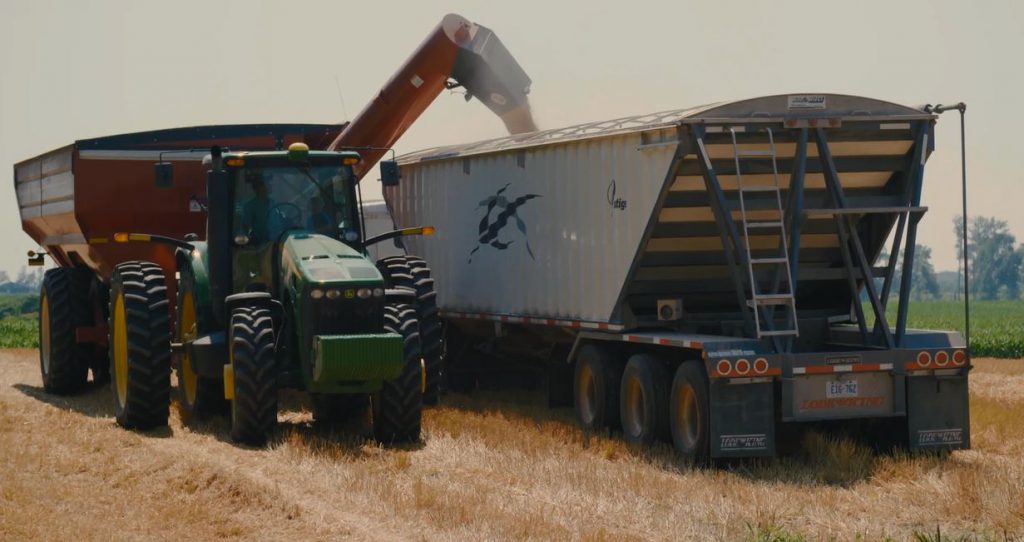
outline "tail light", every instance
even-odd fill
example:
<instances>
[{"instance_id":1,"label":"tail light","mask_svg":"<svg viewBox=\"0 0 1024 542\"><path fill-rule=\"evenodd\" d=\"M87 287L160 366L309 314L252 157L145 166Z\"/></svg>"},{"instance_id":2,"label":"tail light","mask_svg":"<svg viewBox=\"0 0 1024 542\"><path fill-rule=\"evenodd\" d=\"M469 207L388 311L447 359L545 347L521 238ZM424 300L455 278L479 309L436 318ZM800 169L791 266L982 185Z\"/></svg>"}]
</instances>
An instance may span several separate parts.
<instances>
[{"instance_id":1,"label":"tail light","mask_svg":"<svg viewBox=\"0 0 1024 542\"><path fill-rule=\"evenodd\" d=\"M959 366L963 366L966 361L966 353L962 350L956 350L953 354L952 358L954 365Z\"/></svg>"},{"instance_id":2,"label":"tail light","mask_svg":"<svg viewBox=\"0 0 1024 542\"><path fill-rule=\"evenodd\" d=\"M738 374L745 375L750 372L751 366L750 362L746 359L738 359L735 365L735 368Z\"/></svg>"},{"instance_id":3,"label":"tail light","mask_svg":"<svg viewBox=\"0 0 1024 542\"><path fill-rule=\"evenodd\" d=\"M732 372L732 364L729 360L723 359L717 363L716 368L720 375L726 375Z\"/></svg>"},{"instance_id":4,"label":"tail light","mask_svg":"<svg viewBox=\"0 0 1024 542\"><path fill-rule=\"evenodd\" d=\"M940 351L935 354L934 360L937 366L941 367L945 367L949 362L949 354L944 351Z\"/></svg>"},{"instance_id":5,"label":"tail light","mask_svg":"<svg viewBox=\"0 0 1024 542\"><path fill-rule=\"evenodd\" d=\"M920 352L917 357L917 364L922 367L925 367L931 364L932 358L930 352Z\"/></svg>"},{"instance_id":6,"label":"tail light","mask_svg":"<svg viewBox=\"0 0 1024 542\"><path fill-rule=\"evenodd\" d=\"M764 358L757 358L753 365L754 371L759 374L763 374L766 373L769 367L768 361Z\"/></svg>"}]
</instances>

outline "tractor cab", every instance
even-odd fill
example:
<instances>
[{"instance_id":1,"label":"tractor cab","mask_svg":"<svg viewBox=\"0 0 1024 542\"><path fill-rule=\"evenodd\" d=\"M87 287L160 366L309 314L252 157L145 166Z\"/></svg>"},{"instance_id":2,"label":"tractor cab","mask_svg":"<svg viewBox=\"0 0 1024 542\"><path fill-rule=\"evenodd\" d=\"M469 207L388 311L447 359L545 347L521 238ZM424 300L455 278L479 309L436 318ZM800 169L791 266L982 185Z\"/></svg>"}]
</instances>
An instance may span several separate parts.
<instances>
[{"instance_id":1,"label":"tractor cab","mask_svg":"<svg viewBox=\"0 0 1024 542\"><path fill-rule=\"evenodd\" d=\"M352 166L361 160L356 152L310 152L304 143L295 143L286 152L231 153L223 157L230 193L232 239L234 246L251 248L263 247L278 241L283 234L291 230L302 230L328 236L355 246L361 237L359 214Z\"/></svg>"}]
</instances>

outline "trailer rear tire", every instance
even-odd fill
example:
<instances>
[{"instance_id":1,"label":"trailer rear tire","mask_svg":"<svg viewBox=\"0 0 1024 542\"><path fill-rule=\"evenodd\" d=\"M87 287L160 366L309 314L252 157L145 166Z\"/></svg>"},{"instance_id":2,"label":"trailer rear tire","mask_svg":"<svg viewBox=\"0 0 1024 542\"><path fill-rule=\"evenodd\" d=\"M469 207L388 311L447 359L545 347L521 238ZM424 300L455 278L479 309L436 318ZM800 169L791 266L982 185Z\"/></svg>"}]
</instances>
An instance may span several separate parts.
<instances>
[{"instance_id":1,"label":"trailer rear tire","mask_svg":"<svg viewBox=\"0 0 1024 542\"><path fill-rule=\"evenodd\" d=\"M78 298L73 269L59 267L45 271L40 293L39 327L40 367L44 390L50 393L61 395L71 394L81 389L87 381L89 359L84 348L76 343L75 330L77 320L75 303L82 303Z\"/></svg>"},{"instance_id":2,"label":"trailer rear tire","mask_svg":"<svg viewBox=\"0 0 1024 542\"><path fill-rule=\"evenodd\" d=\"M374 435L378 443L385 444L415 442L420 439L422 410L422 393L424 374L422 360L418 322L415 311L411 305L403 304L393 304L385 306L385 330L402 335L404 342L404 363L402 373L395 379L384 382L381 390L371 397Z\"/></svg>"},{"instance_id":3,"label":"trailer rear tire","mask_svg":"<svg viewBox=\"0 0 1024 542\"><path fill-rule=\"evenodd\" d=\"M707 378L700 363L690 361L682 363L675 372L669 399L669 424L675 449L687 456L700 461L706 460L709 454L710 430L709 403Z\"/></svg>"},{"instance_id":4,"label":"trailer rear tire","mask_svg":"<svg viewBox=\"0 0 1024 542\"><path fill-rule=\"evenodd\" d=\"M161 267L149 262L132 261L120 264L114 270L111 280L111 293L109 354L111 371L111 386L115 403L115 417L119 425L126 428L147 429L168 424L170 397L170 332L168 302L164 275Z\"/></svg>"},{"instance_id":5,"label":"trailer rear tire","mask_svg":"<svg viewBox=\"0 0 1024 542\"><path fill-rule=\"evenodd\" d=\"M650 444L656 439L664 438L669 434L668 417L669 374L663 362L652 354L643 353L633 355L628 361L622 377L620 399L620 416L624 437L628 442L640 444Z\"/></svg>"},{"instance_id":6,"label":"trailer rear tire","mask_svg":"<svg viewBox=\"0 0 1024 542\"><path fill-rule=\"evenodd\" d=\"M231 436L233 441L253 445L263 445L276 425L278 407L275 347L273 321L269 310L255 307L237 307L232 312L229 333L229 354L233 377L233 398L231 402Z\"/></svg>"},{"instance_id":7,"label":"trailer rear tire","mask_svg":"<svg viewBox=\"0 0 1024 542\"><path fill-rule=\"evenodd\" d=\"M585 429L594 430L617 427L619 420L619 406L620 384L622 373L622 365L615 357L613 351L599 345L589 344L582 347L577 357L574 384L574 403L579 422Z\"/></svg>"}]
</instances>

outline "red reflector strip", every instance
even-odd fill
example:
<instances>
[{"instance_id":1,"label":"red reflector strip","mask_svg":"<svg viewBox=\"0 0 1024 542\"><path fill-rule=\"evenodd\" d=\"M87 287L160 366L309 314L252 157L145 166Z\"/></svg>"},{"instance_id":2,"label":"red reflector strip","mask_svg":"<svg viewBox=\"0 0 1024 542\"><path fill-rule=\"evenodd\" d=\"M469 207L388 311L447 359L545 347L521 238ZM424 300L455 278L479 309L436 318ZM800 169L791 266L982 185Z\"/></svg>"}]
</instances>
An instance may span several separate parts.
<instances>
[{"instance_id":1,"label":"red reflector strip","mask_svg":"<svg viewBox=\"0 0 1024 542\"><path fill-rule=\"evenodd\" d=\"M479 313L466 313L454 311L439 311L439 315L446 318L454 318L486 320L510 323L518 323L564 327L575 329L590 329L606 331L620 331L624 326L601 322L592 322L573 320L565 320L497 314Z\"/></svg>"},{"instance_id":2,"label":"red reflector strip","mask_svg":"<svg viewBox=\"0 0 1024 542\"><path fill-rule=\"evenodd\" d=\"M890 363L877 364L873 363L870 364L863 363L859 364L826 366L817 366L793 367L793 374L827 374L853 372L864 372L885 371L892 370L894 366Z\"/></svg>"}]
</instances>

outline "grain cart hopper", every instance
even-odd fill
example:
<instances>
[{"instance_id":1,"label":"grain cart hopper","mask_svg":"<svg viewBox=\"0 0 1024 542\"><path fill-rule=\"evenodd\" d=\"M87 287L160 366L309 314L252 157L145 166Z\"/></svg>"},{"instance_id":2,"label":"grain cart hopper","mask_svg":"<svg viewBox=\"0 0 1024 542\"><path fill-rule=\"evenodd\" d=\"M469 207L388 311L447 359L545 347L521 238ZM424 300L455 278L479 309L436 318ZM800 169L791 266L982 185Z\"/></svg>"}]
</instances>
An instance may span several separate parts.
<instances>
[{"instance_id":1,"label":"grain cart hopper","mask_svg":"<svg viewBox=\"0 0 1024 542\"><path fill-rule=\"evenodd\" d=\"M357 198L362 158L376 162L444 88L464 87L515 129L533 129L526 97L531 82L493 33L458 16L448 14L360 115L347 125L216 126L150 132L83 141L16 165L15 181L25 229L61 267L46 272L41 299L41 368L48 392L69 393L83 385L88 368L103 376L102 352L108 349L117 420L122 426L146 428L167 423L172 352L178 374L181 409L186 419L231 400L232 434L238 441L261 442L276 421L276 388L295 387L312 392L316 419L333 418L361 407L372 393L375 433L381 442L418 439L421 400L436 400L441 338L430 272L423 260L405 257L367 264L366 247L377 241L424 231L416 227L366 240Z\"/></svg>"},{"instance_id":2,"label":"grain cart hopper","mask_svg":"<svg viewBox=\"0 0 1024 542\"><path fill-rule=\"evenodd\" d=\"M472 366L474 351L507 360L554 357L552 391L570 389L579 419L586 428L621 426L626 439L643 442L668 437L683 454L699 457L769 456L787 442L786 432L805 422L852 420L916 451L969 447L967 379L970 362L963 340L956 333L907 329L907 310L916 235L925 208L920 205L924 165L934 145L935 116L922 110L862 97L817 94L772 96L616 120L415 153L399 158L401 176L384 193L398 227L423 222L437 226L436 237L411 239L405 247L432 262L441 313L447 324L452 379ZM884 316L895 282L900 284L896 320ZM904 258L903 275L893 274L899 252ZM890 238L889 259L878 259Z\"/></svg>"}]
</instances>

